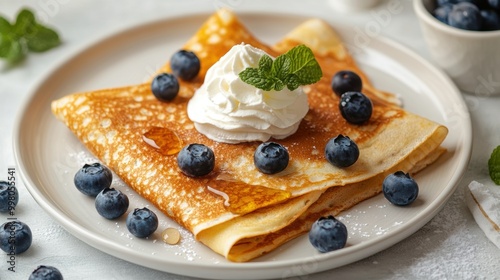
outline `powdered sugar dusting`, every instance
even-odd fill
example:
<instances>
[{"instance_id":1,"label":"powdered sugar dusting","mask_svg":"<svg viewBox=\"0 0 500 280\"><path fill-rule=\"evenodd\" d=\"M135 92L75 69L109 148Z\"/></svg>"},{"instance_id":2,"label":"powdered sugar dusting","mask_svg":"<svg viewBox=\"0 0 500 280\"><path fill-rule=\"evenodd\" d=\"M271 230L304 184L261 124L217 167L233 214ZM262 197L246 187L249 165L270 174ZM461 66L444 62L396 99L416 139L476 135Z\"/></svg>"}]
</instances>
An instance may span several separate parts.
<instances>
[{"instance_id":1,"label":"powdered sugar dusting","mask_svg":"<svg viewBox=\"0 0 500 280\"><path fill-rule=\"evenodd\" d=\"M493 244L481 244L477 246L469 246L465 244L478 244L478 235L483 233L471 222L462 217L470 214L464 201L463 188L459 188L442 210L428 223L421 229L414 234L407 238L405 242L398 243L389 249L362 260L355 264L336 269L336 273L341 279L344 272L348 272L355 265L364 264L365 270L359 273L359 278L377 278L377 272L384 271L384 279L408 279L408 275L425 275L425 279L496 279L500 266L495 252L496 248ZM477 248L492 248L490 253ZM381 228L378 233L383 234L387 228ZM400 257L394 258L396 252L401 252ZM354 235L360 232L353 232ZM486 263L491 265L483 265Z\"/></svg>"},{"instance_id":2,"label":"powdered sugar dusting","mask_svg":"<svg viewBox=\"0 0 500 280\"><path fill-rule=\"evenodd\" d=\"M81 202L86 211L85 215L92 214L88 219L95 221L95 225L107 236L110 236L112 240L118 240L124 247L132 249L140 253L145 253L154 256L160 256L166 253L170 255L188 261L196 261L202 258L199 252L204 250L203 245L196 241L193 234L166 216L148 201L143 198L133 190L120 178L113 173L113 181L111 187L119 190L126 194L129 199L130 205L126 213L122 216L115 220L108 220L103 218L98 215L94 208L92 199L82 195ZM129 232L126 226L126 216L136 208L141 208L146 207L155 212L159 220L159 227L152 235L146 238L137 238ZM85 164L101 162L86 150L78 147L75 152L68 152L69 160L64 169L64 173L70 176ZM172 227L178 229L181 235L181 239L178 244L170 245L163 242L161 236L161 232L168 227ZM220 257L214 254L213 263L220 263ZM50 235L50 231L43 233ZM206 253L204 258L206 261Z\"/></svg>"}]
</instances>

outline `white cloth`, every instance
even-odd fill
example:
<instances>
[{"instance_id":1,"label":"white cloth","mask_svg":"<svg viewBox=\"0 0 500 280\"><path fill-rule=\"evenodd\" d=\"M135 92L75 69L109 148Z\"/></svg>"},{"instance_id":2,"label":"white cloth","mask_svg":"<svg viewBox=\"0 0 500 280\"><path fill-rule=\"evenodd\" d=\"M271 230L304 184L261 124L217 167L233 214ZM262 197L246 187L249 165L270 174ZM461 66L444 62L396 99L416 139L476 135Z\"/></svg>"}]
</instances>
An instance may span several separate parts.
<instances>
[{"instance_id":1,"label":"white cloth","mask_svg":"<svg viewBox=\"0 0 500 280\"><path fill-rule=\"evenodd\" d=\"M466 192L466 196L467 204L474 218L487 237L500 249L500 186L495 185L492 181L488 181L483 184L473 180L468 186L470 192Z\"/></svg>"}]
</instances>

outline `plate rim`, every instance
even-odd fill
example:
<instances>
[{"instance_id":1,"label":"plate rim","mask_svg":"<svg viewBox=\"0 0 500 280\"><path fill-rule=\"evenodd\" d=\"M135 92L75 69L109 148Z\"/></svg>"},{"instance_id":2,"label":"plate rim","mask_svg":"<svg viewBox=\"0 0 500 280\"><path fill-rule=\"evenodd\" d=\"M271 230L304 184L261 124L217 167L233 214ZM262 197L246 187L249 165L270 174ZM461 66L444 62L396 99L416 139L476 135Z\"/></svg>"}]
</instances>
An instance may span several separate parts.
<instances>
[{"instance_id":1,"label":"plate rim","mask_svg":"<svg viewBox=\"0 0 500 280\"><path fill-rule=\"evenodd\" d=\"M182 18L204 15L208 16L212 13L205 11L198 11L193 13L186 13L150 21L126 28L100 37L71 53L48 71L35 84L22 105L15 122L13 137L14 158L24 184L35 201L67 231L87 244L115 257L120 258L150 268L160 270L157 266L150 265L157 261L154 256L141 262L119 255L120 252L125 252L124 248L93 234L82 226L72 221L59 210L52 205L42 193L31 176L25 173L26 168L22 156L20 142L23 132L21 126L41 89L49 78L86 52L99 46L114 38L136 30ZM417 226L405 227L392 233L392 239L385 236L376 237L366 242L363 247L355 246L344 249L350 255L367 247L376 247L376 251L372 255L405 239L419 229L436 215L455 191L461 178L464 174L471 156L472 148L472 123L469 112L466 110L462 112L466 121L463 133L465 138L463 139L465 151L463 151L465 159L453 174L449 181L454 183L443 190L439 197L424 209L425 217L425 222ZM274 261L270 263L259 262L216 264L191 263L187 265L185 261L169 260L172 265L180 267L176 271L162 270L162 271L196 277L200 277L199 273L182 270L193 266L216 270L223 269L232 270L236 269L239 274L242 269L249 271L256 268L263 269L262 277L268 277L269 270L284 269L304 262L311 261L319 262L322 267L316 272L341 266L367 257L368 256L346 258L345 263L337 266L329 266L329 260L333 259L331 254L324 254L309 257L299 261L283 260ZM422 65L426 69L431 70L452 89L457 100L463 108L467 108L461 93L448 76L425 59L402 44L383 36L372 38L374 42L384 44L403 53ZM238 11L241 16L262 17L270 14L255 11ZM279 13L278 16L290 16L294 13ZM97 246L104 245L104 249ZM95 241L99 244L91 244ZM397 236L397 241L393 242Z\"/></svg>"}]
</instances>

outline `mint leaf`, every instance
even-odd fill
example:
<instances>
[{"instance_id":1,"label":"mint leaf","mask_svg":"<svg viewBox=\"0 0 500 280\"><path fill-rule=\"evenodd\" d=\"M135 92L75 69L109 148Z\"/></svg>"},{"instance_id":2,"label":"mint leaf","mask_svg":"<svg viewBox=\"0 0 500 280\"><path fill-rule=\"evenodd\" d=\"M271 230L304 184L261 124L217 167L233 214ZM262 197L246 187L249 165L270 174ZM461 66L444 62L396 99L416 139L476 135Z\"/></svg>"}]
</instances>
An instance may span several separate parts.
<instances>
[{"instance_id":1,"label":"mint leaf","mask_svg":"<svg viewBox=\"0 0 500 280\"><path fill-rule=\"evenodd\" d=\"M8 34L0 33L0 58L4 58L5 59L10 63L14 63L21 60L25 55L25 51L21 43L16 39L14 39L10 36Z\"/></svg>"},{"instance_id":2,"label":"mint leaf","mask_svg":"<svg viewBox=\"0 0 500 280\"><path fill-rule=\"evenodd\" d=\"M287 86L288 89L292 91L298 88L300 86L305 84L301 82L299 77L297 75L293 74L287 76L285 82Z\"/></svg>"},{"instance_id":3,"label":"mint leaf","mask_svg":"<svg viewBox=\"0 0 500 280\"><path fill-rule=\"evenodd\" d=\"M7 57L11 47L12 39L10 35L12 31L12 26L5 18L1 17L0 18L0 58L5 58Z\"/></svg>"},{"instance_id":4,"label":"mint leaf","mask_svg":"<svg viewBox=\"0 0 500 280\"><path fill-rule=\"evenodd\" d=\"M289 57L285 55L282 55L277 57L273 63L272 68L272 72L275 77L284 82L287 76L289 75L291 62Z\"/></svg>"},{"instance_id":5,"label":"mint leaf","mask_svg":"<svg viewBox=\"0 0 500 280\"><path fill-rule=\"evenodd\" d=\"M0 57L2 58L6 58L10 50L12 42L11 38L6 35L5 35L2 33L0 33Z\"/></svg>"},{"instance_id":6,"label":"mint leaf","mask_svg":"<svg viewBox=\"0 0 500 280\"><path fill-rule=\"evenodd\" d=\"M488 161L488 168L490 177L493 181L495 184L500 185L500 146L497 146L492 152Z\"/></svg>"},{"instance_id":7,"label":"mint leaf","mask_svg":"<svg viewBox=\"0 0 500 280\"><path fill-rule=\"evenodd\" d=\"M266 75L265 76L264 71L259 71L259 69L253 68L248 68L239 73L239 77L245 82L258 88L268 91L272 90L274 87L274 81Z\"/></svg>"},{"instance_id":8,"label":"mint leaf","mask_svg":"<svg viewBox=\"0 0 500 280\"><path fill-rule=\"evenodd\" d=\"M26 9L23 9L18 15L16 19L16 21L14 25L14 30L15 34L21 37L28 33L32 32L32 31L36 24L36 22L34 14L30 11Z\"/></svg>"},{"instance_id":9,"label":"mint leaf","mask_svg":"<svg viewBox=\"0 0 500 280\"><path fill-rule=\"evenodd\" d=\"M322 74L321 68L315 58L313 52L309 48L304 45L300 45L290 50L285 54L290 58L291 63L290 68L290 73L295 75L301 85L305 85L315 83L321 78Z\"/></svg>"},{"instance_id":10,"label":"mint leaf","mask_svg":"<svg viewBox=\"0 0 500 280\"><path fill-rule=\"evenodd\" d=\"M259 67L258 69L260 73L258 74L261 75L266 76L270 76L273 63L273 61L271 57L267 55L264 55L259 61Z\"/></svg>"},{"instance_id":11,"label":"mint leaf","mask_svg":"<svg viewBox=\"0 0 500 280\"><path fill-rule=\"evenodd\" d=\"M279 56L273 61L269 56L265 55L259 60L259 68L253 68L250 67L242 71L239 76L243 81L260 89L268 91L273 90L278 91L282 90L285 86L290 90L295 90L300 86L315 83L322 77L322 71L311 50L304 45L300 45L293 48L286 53Z\"/></svg>"},{"instance_id":12,"label":"mint leaf","mask_svg":"<svg viewBox=\"0 0 500 280\"><path fill-rule=\"evenodd\" d=\"M25 36L28 49L34 52L42 52L50 49L59 45L60 43L60 39L57 33L55 31L38 24L34 26L33 31Z\"/></svg>"},{"instance_id":13,"label":"mint leaf","mask_svg":"<svg viewBox=\"0 0 500 280\"><path fill-rule=\"evenodd\" d=\"M37 23L34 13L27 9L23 9L18 14L14 23L12 24L6 19L0 16L0 58L4 58L10 63L14 63L23 59L26 55L28 51L37 52L42 52L59 45L61 41L57 32L41 24Z\"/></svg>"},{"instance_id":14,"label":"mint leaf","mask_svg":"<svg viewBox=\"0 0 500 280\"><path fill-rule=\"evenodd\" d=\"M18 40L11 40L8 45L6 44L5 50L4 48L5 53L2 53L4 58L10 63L14 63L19 61L23 59L25 56L25 50L22 45Z\"/></svg>"},{"instance_id":15,"label":"mint leaf","mask_svg":"<svg viewBox=\"0 0 500 280\"><path fill-rule=\"evenodd\" d=\"M1 17L0 18L0 34L7 34L12 31L12 26L5 18Z\"/></svg>"},{"instance_id":16,"label":"mint leaf","mask_svg":"<svg viewBox=\"0 0 500 280\"><path fill-rule=\"evenodd\" d=\"M280 91L284 89L282 88L284 88L286 84L281 80L277 78L273 78L274 84L273 89L276 91Z\"/></svg>"}]
</instances>

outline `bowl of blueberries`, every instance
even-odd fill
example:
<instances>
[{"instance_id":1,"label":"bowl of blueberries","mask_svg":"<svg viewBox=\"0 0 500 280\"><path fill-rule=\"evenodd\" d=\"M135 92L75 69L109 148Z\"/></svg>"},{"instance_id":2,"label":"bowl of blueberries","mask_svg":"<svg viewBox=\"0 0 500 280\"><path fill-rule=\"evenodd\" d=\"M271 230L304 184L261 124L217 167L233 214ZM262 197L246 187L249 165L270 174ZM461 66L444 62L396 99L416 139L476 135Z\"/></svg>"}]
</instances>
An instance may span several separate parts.
<instances>
[{"instance_id":1,"label":"bowl of blueberries","mask_svg":"<svg viewBox=\"0 0 500 280\"><path fill-rule=\"evenodd\" d=\"M481 96L489 96L500 95L500 0L414 0L414 8L420 23L422 31L430 53L436 64L444 70L461 90L470 93Z\"/></svg>"}]
</instances>

